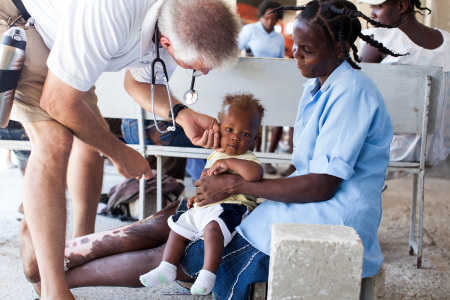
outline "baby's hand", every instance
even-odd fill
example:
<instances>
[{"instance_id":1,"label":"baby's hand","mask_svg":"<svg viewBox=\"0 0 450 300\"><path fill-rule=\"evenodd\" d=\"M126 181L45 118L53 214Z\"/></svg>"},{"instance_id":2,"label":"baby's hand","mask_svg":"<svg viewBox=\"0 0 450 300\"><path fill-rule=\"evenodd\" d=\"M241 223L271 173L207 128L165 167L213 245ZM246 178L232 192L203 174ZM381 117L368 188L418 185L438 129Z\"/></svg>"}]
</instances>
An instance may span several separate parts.
<instances>
[{"instance_id":1,"label":"baby's hand","mask_svg":"<svg viewBox=\"0 0 450 300\"><path fill-rule=\"evenodd\" d=\"M208 175L208 171L211 169L208 168L206 168L202 170L201 178Z\"/></svg>"},{"instance_id":2,"label":"baby's hand","mask_svg":"<svg viewBox=\"0 0 450 300\"><path fill-rule=\"evenodd\" d=\"M193 207L195 200L196 197L194 196L195 197L191 197L188 202L187 205L188 209L191 209Z\"/></svg>"},{"instance_id":3,"label":"baby's hand","mask_svg":"<svg viewBox=\"0 0 450 300\"><path fill-rule=\"evenodd\" d=\"M207 173L209 176L215 175L226 172L228 170L228 166L227 159L220 159L222 160L217 160L209 169Z\"/></svg>"}]
</instances>

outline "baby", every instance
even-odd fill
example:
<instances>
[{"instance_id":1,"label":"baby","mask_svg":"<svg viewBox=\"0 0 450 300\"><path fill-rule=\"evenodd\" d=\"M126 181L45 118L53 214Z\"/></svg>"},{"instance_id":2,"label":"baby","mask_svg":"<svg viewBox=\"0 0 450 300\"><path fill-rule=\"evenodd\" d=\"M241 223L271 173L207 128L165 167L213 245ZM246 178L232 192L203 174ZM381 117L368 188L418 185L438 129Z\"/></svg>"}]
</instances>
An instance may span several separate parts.
<instances>
[{"instance_id":1,"label":"baby","mask_svg":"<svg viewBox=\"0 0 450 300\"><path fill-rule=\"evenodd\" d=\"M155 269L141 276L140 280L142 284L149 287L165 283L170 283L176 279L177 269L176 265L180 260L184 252L187 240L204 239L204 245L205 251L203 267L191 289L192 295L206 295L212 291L216 278L216 273L220 265L224 248L231 240L235 233L235 229L256 205L256 198L248 195L236 194L213 204L200 207L195 202L195 196L188 201L188 211L171 216L168 220L171 231L164 252L161 264ZM221 111L218 115L220 126L220 147L224 152L215 151L209 156L202 176L213 176L224 172L228 172L239 175L248 181L259 181L263 175L263 166L250 150L257 135L265 109L252 94L227 94L224 99Z\"/></svg>"}]
</instances>

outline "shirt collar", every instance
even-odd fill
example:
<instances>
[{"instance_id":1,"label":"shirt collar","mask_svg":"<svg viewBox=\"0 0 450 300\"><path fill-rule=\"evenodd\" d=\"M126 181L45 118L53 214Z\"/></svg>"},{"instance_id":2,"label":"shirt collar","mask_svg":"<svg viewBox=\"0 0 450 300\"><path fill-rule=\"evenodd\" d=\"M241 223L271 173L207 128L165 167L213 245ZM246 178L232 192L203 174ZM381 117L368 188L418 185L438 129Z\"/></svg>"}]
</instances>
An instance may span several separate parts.
<instances>
[{"instance_id":1,"label":"shirt collar","mask_svg":"<svg viewBox=\"0 0 450 300\"><path fill-rule=\"evenodd\" d=\"M155 27L157 20L157 16L159 12L160 8L164 1L165 0L156 0L150 8L147 13L144 19L141 30L141 59L144 55L152 50L152 43L153 45L152 39L154 35Z\"/></svg>"},{"instance_id":2,"label":"shirt collar","mask_svg":"<svg viewBox=\"0 0 450 300\"><path fill-rule=\"evenodd\" d=\"M274 30L271 31L273 32L268 33L264 27L263 26L261 21L259 21L256 23L256 27L257 25L265 34L270 36L271 35L276 34L275 28Z\"/></svg>"},{"instance_id":3,"label":"shirt collar","mask_svg":"<svg viewBox=\"0 0 450 300\"><path fill-rule=\"evenodd\" d=\"M332 73L321 87L320 84L319 78L316 78L308 80L304 85L306 87L310 87L310 92L313 97L317 92L319 89L322 93L324 92L330 87L332 83L344 73L351 68L353 68L345 61L343 61Z\"/></svg>"}]
</instances>

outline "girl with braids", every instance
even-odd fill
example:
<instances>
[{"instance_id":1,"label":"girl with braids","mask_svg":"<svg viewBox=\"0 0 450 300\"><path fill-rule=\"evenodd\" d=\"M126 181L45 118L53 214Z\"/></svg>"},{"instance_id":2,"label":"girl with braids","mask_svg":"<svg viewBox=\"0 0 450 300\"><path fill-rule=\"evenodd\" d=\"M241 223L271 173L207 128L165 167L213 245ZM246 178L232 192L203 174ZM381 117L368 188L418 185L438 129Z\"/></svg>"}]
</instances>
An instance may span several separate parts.
<instances>
[{"instance_id":1,"label":"girl with braids","mask_svg":"<svg viewBox=\"0 0 450 300\"><path fill-rule=\"evenodd\" d=\"M420 0L361 0L360 2L371 4L371 17L377 21L390 25L399 24L398 28L386 29L377 27L363 31L366 36L371 36L383 43L386 47L394 49L402 53L409 53L409 55L397 57L387 56L379 52L374 48L364 42L361 43L362 53L362 61L389 64L405 64L427 66L443 66L444 75L438 105L438 113L435 126L435 133L428 137L427 163L435 165L446 158L450 152L450 81L449 77L450 65L450 33L443 30L430 28L420 23L415 17L415 13L432 13L429 9L421 6ZM419 161L421 137L412 133L406 135L395 135L391 147L391 161ZM389 173L388 178L394 175Z\"/></svg>"},{"instance_id":2,"label":"girl with braids","mask_svg":"<svg viewBox=\"0 0 450 300\"><path fill-rule=\"evenodd\" d=\"M389 146L393 137L392 125L381 94L369 77L359 70L354 60L358 60L354 42L361 32L361 25L357 17L367 18L349 1L337 0L322 1L314 0L301 7L283 7L278 10L301 10L295 21L293 35L294 42L293 50L297 65L302 75L310 79L305 85L305 89L299 104L294 130L293 164L297 170L288 178L265 179L253 182L231 174L205 176L194 183L197 187L196 205L202 207L219 201L233 194L245 194L267 199L250 213L236 229L236 234L224 250L213 290L213 298L218 299L248 299L251 283L268 281L272 224L278 223L297 223L343 225L353 227L359 235L364 246L363 278L377 274L383 259L377 236L377 232L381 217L381 192L389 159ZM72 287L104 285L139 286L138 276L150 269L156 268L161 262L164 247L132 252L147 239L147 231L167 232L167 212L171 212L172 206L143 221L109 233L97 242L90 238L96 248L86 256L97 255L97 259L80 262L80 255L69 255L69 270L66 274L68 284ZM201 239L188 244L179 265L177 279L195 278L202 268L204 256L204 243ZM129 245L120 244L121 252L105 254L107 245L101 249L100 245L125 243ZM121 230L135 231L134 239L122 239ZM99 252L109 256L98 259ZM353 59L349 55L350 50L354 52ZM68 241L69 247L76 241ZM393 53L386 49L379 49L385 52ZM166 233L161 238L167 240Z\"/></svg>"},{"instance_id":3,"label":"girl with braids","mask_svg":"<svg viewBox=\"0 0 450 300\"><path fill-rule=\"evenodd\" d=\"M285 40L282 34L275 31L275 26L278 21L282 19L282 14L269 14L272 10L281 6L278 2L268 1L264 1L258 8L258 17L259 21L255 23L244 25L239 35L239 49L241 50L250 49L254 57L285 58ZM272 153L276 150L278 143L282 136L283 131L283 127L272 127L272 131L270 145L268 151ZM269 163L264 163L264 170L265 174L276 174L278 170ZM261 151L261 138L258 138L255 143L255 151ZM292 174L291 170L287 175Z\"/></svg>"}]
</instances>

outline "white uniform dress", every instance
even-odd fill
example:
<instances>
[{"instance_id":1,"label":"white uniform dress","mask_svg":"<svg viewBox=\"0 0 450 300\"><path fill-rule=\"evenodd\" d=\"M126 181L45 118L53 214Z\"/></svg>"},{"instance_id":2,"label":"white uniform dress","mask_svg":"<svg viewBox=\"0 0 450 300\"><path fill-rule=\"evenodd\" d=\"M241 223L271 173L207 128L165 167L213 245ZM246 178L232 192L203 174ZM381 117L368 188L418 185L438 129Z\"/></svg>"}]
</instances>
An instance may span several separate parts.
<instances>
[{"instance_id":1,"label":"white uniform dress","mask_svg":"<svg viewBox=\"0 0 450 300\"><path fill-rule=\"evenodd\" d=\"M409 55L394 57L389 55L380 62L384 64L399 64L425 66L436 66L443 67L443 75L438 107L434 134L428 136L426 162L434 166L446 158L450 152L450 80L449 76L450 68L450 33L439 29L444 39L443 43L440 47L431 50L423 48L415 44L404 32L397 28L390 29L380 28L374 28L372 29L364 30L363 34L371 36L376 40L382 43L387 48L397 53L409 53ZM395 135L391 146L390 161L418 161L420 156L420 145L421 137L414 134L409 134L405 135ZM362 48L366 43L361 40L360 44Z\"/></svg>"}]
</instances>

